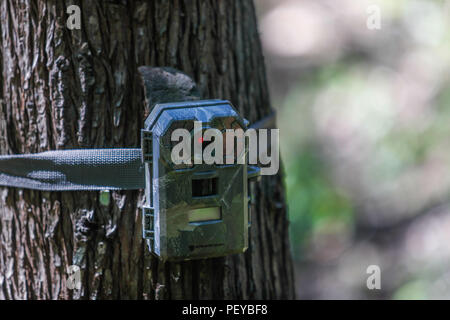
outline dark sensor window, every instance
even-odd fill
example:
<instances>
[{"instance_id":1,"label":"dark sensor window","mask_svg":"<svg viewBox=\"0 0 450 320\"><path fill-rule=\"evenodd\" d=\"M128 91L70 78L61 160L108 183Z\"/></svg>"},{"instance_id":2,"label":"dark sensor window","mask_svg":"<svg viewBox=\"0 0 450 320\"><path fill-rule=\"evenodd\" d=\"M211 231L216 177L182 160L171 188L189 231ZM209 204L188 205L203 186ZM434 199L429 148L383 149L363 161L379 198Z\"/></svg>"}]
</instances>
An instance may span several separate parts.
<instances>
[{"instance_id":1,"label":"dark sensor window","mask_svg":"<svg viewBox=\"0 0 450 320\"><path fill-rule=\"evenodd\" d=\"M192 180L192 196L195 197L200 197L216 195L217 193L217 188L218 184L217 182L218 178L213 178L209 179L196 179Z\"/></svg>"}]
</instances>

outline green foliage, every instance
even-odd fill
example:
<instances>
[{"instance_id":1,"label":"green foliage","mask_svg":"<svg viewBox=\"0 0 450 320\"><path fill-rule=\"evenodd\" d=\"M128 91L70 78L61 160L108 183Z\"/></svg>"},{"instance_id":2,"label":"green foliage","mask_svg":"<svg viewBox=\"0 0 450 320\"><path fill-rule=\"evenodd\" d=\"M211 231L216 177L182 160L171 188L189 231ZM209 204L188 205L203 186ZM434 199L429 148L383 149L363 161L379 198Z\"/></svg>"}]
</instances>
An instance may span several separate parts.
<instances>
[{"instance_id":1,"label":"green foliage","mask_svg":"<svg viewBox=\"0 0 450 320\"><path fill-rule=\"evenodd\" d=\"M307 243L307 239L311 236L314 231L320 229L325 225L331 225L337 223L342 223L351 224L353 219L353 214L349 200L335 188L327 176L326 169L326 165L318 154L313 144L304 148L302 152L298 155L298 158L287 166L286 184L289 209L289 217L291 224L291 230L290 235L293 248L294 258L301 258L302 247Z\"/></svg>"}]
</instances>

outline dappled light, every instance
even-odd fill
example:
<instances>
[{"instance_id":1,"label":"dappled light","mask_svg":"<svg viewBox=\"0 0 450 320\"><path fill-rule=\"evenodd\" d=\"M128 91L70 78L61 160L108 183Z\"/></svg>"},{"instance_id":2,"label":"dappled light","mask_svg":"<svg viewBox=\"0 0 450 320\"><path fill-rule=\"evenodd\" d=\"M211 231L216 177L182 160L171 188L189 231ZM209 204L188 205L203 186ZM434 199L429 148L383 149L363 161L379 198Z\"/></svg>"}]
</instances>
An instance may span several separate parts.
<instances>
[{"instance_id":1,"label":"dappled light","mask_svg":"<svg viewBox=\"0 0 450 320\"><path fill-rule=\"evenodd\" d=\"M449 1L333 1L329 0L289 1L267 1L256 2L260 16L260 30L268 67L272 98L278 111L278 125L280 129L282 158L286 172L292 249L296 260L298 298L422 298L450 298L449 258L450 254L450 163L449 128L450 112L449 50L450 10ZM368 265L379 265L382 276L382 290L368 290L366 286ZM378 11L379 25L372 19Z\"/></svg>"}]
</instances>

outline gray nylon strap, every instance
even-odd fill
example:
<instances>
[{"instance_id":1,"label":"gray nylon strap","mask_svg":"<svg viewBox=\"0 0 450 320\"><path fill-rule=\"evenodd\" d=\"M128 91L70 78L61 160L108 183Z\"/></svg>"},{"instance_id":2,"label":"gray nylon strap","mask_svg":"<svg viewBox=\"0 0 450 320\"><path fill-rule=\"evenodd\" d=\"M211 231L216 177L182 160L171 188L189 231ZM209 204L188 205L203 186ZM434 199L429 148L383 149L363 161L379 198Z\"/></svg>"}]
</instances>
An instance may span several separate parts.
<instances>
[{"instance_id":1,"label":"gray nylon strap","mask_svg":"<svg viewBox=\"0 0 450 320\"><path fill-rule=\"evenodd\" d=\"M141 160L141 148L121 148L119 149L87 149L52 151L34 154L0 156L0 186L4 186L51 191L90 190L110 190L145 189L144 167ZM254 124L250 128L272 128L275 123L273 113Z\"/></svg>"},{"instance_id":2,"label":"gray nylon strap","mask_svg":"<svg viewBox=\"0 0 450 320\"><path fill-rule=\"evenodd\" d=\"M145 188L144 169L141 160L141 149L88 149L51 151L34 154L0 156L0 186L4 186L53 191L82 190L98 190L141 189Z\"/></svg>"}]
</instances>

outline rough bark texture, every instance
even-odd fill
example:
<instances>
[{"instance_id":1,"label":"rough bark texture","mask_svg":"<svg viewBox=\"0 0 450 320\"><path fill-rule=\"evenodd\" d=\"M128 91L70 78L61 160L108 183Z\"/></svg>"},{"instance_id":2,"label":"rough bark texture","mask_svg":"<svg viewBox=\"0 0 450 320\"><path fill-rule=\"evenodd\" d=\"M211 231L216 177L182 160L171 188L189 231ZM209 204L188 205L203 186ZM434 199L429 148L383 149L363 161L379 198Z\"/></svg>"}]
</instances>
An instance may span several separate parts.
<instances>
[{"instance_id":1,"label":"rough bark texture","mask_svg":"<svg viewBox=\"0 0 450 320\"><path fill-rule=\"evenodd\" d=\"M30 153L59 149L103 147L134 147L139 145L139 132L145 116L143 87L137 70L140 65L175 67L194 78L203 97L229 99L248 120L254 121L269 113L270 107L262 55L252 1L76 1L1 0L0 4L1 20L1 87L0 150L2 154ZM98 192L43 192L0 187L0 299L86 299L131 298L135 299L218 298L294 298L294 285L289 247L284 193L280 176L264 177L257 187L257 201L253 208L250 249L244 254L182 263L162 263L147 252L141 237L141 223L139 207L142 203L142 191L112 192L109 206L100 205ZM69 30L66 26L67 16L66 7L73 4L80 5L82 12L81 30ZM82 285L80 290L69 290L67 286L67 267L74 264L82 269Z\"/></svg>"}]
</instances>

